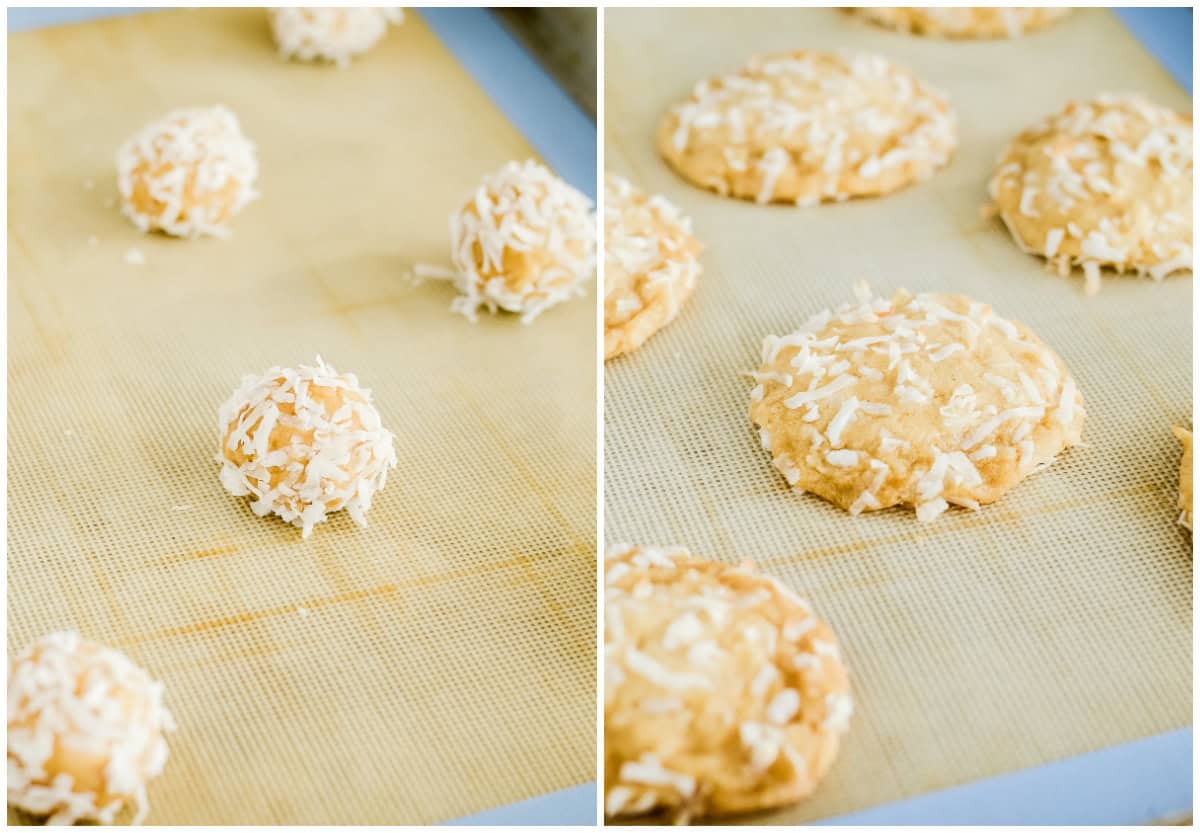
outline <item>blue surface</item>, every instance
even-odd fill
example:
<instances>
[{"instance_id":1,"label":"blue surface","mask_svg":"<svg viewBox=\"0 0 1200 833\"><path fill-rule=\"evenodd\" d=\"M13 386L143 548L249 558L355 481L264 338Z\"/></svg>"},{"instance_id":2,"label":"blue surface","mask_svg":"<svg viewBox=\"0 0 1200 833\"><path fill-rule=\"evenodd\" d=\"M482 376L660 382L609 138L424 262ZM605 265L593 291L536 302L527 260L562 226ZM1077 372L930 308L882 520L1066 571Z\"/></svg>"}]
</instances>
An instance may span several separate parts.
<instances>
[{"instance_id":1,"label":"blue surface","mask_svg":"<svg viewBox=\"0 0 1200 833\"><path fill-rule=\"evenodd\" d=\"M598 806L597 784L589 783L448 822L448 826L595 826Z\"/></svg>"},{"instance_id":2,"label":"blue surface","mask_svg":"<svg viewBox=\"0 0 1200 833\"><path fill-rule=\"evenodd\" d=\"M1193 92L1193 79L1192 8L1114 8L1117 15L1146 48L1189 93Z\"/></svg>"},{"instance_id":3,"label":"blue surface","mask_svg":"<svg viewBox=\"0 0 1200 833\"><path fill-rule=\"evenodd\" d=\"M597 181L596 125L488 10L473 8L418 9L423 18L492 100L552 168L563 178L595 200Z\"/></svg>"},{"instance_id":4,"label":"blue surface","mask_svg":"<svg viewBox=\"0 0 1200 833\"><path fill-rule=\"evenodd\" d=\"M14 32L48 26L76 23L94 19L132 14L152 10L147 8L129 7L95 8L48 8L27 7L23 8L9 8L7 16L8 32Z\"/></svg>"},{"instance_id":5,"label":"blue surface","mask_svg":"<svg viewBox=\"0 0 1200 833\"><path fill-rule=\"evenodd\" d=\"M1135 825L1156 821L1177 820L1192 813L1193 772L1192 729L1185 729L1143 739L1049 764L823 821L824 825Z\"/></svg>"}]
</instances>

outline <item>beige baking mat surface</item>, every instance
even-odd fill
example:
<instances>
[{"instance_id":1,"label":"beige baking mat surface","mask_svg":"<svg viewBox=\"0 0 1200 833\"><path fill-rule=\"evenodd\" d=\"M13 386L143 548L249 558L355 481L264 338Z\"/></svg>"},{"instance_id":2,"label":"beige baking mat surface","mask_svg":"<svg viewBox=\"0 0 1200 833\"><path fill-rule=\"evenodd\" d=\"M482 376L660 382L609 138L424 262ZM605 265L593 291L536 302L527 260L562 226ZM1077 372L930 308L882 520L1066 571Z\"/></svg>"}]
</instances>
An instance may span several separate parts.
<instances>
[{"instance_id":1,"label":"beige baking mat surface","mask_svg":"<svg viewBox=\"0 0 1200 833\"><path fill-rule=\"evenodd\" d=\"M920 39L878 30L832 10L611 10L606 13L606 167L680 204L708 247L698 289L677 320L634 355L607 363L605 405L606 524L608 540L677 543L730 561L747 555L809 597L843 639L858 708L842 756L817 796L795 808L753 821L797 823L865 808L1189 725L1192 712L1192 565L1187 534L1174 523L1180 449L1170 426L1191 421L1191 280L1107 279L1099 297L1085 298L1081 280L1047 277L1038 260L1021 254L999 224L978 219L993 162L1010 136L1072 97L1133 88L1188 113L1189 98L1106 10L1084 10L1043 33L1013 42L962 43ZM790 493L760 447L748 420L749 381L738 372L756 368L762 335L787 333L821 308L853 299L852 284L865 277L880 294L900 288L964 292L1027 324L1060 353L1077 378L1087 402L1086 443L982 513L955 510L930 527L900 510L852 518L817 498ZM959 117L961 148L949 166L922 185L885 198L810 209L767 207L724 199L684 184L658 158L652 141L658 116L699 78L737 68L753 52L838 45L888 54L948 92Z\"/></svg>"},{"instance_id":2,"label":"beige baking mat surface","mask_svg":"<svg viewBox=\"0 0 1200 833\"><path fill-rule=\"evenodd\" d=\"M512 315L471 324L449 312L449 285L410 286L401 275L413 262L447 262L447 215L485 173L532 150L415 14L348 70L283 63L275 56L261 9L163 12L17 35L9 39L9 653L45 632L68 627L123 649L163 679L178 726L164 775L151 785L151 824L420 823L443 820L567 787L595 778L595 292L523 327ZM395 432L399 463L361 530L342 512L306 540L276 518L261 519L221 488L215 461L217 408L249 371L313 360L316 353L372 389L386 426ZM229 241L185 241L141 236L104 201L115 193L114 149L137 127L174 106L220 102L233 108L259 149L263 198L238 215ZM133 246L145 253L145 266L123 262Z\"/></svg>"}]
</instances>

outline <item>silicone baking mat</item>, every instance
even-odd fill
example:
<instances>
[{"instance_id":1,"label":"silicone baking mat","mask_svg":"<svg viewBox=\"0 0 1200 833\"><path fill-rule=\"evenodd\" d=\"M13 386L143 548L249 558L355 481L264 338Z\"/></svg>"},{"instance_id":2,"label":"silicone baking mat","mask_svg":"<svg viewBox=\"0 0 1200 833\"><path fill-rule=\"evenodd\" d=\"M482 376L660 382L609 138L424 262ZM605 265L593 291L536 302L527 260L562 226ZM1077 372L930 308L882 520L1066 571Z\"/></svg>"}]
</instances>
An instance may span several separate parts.
<instances>
[{"instance_id":1,"label":"silicone baking mat","mask_svg":"<svg viewBox=\"0 0 1200 833\"><path fill-rule=\"evenodd\" d=\"M413 263L447 262L447 216L485 173L532 152L415 14L347 70L282 62L274 53L262 10L179 10L32 32L9 38L9 652L47 631L70 627L124 650L163 680L178 724L165 774L150 786L152 824L428 823L527 798L595 778L595 491L594 294L547 312L528 328L509 315L471 324L448 311L453 290L439 282L413 287L401 277ZM217 409L245 373L312 360L317 354L372 389L386 427L395 432L399 463L361 530L341 512L310 537L226 494L216 477ZM259 148L262 198L234 220L231 239L186 241L139 235L113 206L115 149L133 130L172 107L219 102L232 107ZM125 262L131 248L144 254L144 266Z\"/></svg>"},{"instance_id":2,"label":"silicone baking mat","mask_svg":"<svg viewBox=\"0 0 1200 833\"><path fill-rule=\"evenodd\" d=\"M1161 282L1107 276L1099 297L1084 297L1081 277L1058 279L1017 249L999 222L979 219L993 162L1011 136L1069 99L1109 90L1137 90L1188 113L1191 101L1107 10L1081 10L1044 32L1013 41L955 42L913 37L878 29L835 10L609 10L606 14L606 168L674 201L690 216L707 248L699 287L676 321L632 355L607 363L605 402L606 533L609 540L672 543L731 562L747 556L809 598L843 640L858 708L840 759L816 796L796 807L746 820L801 824L1190 725L1192 710L1192 566L1189 537L1174 521L1180 450L1170 426L1191 422L1191 279L1183 276ZM762 336L789 332L817 310L853 299L852 285L863 278L885 296L899 288L963 292L1028 325L1059 352L1076 377L1087 403L1086 447L1077 448L981 513L955 510L928 526L900 509L853 518L815 497L792 494L759 445L748 418L750 381L739 373L757 368ZM660 161L653 143L658 117L699 79L738 68L752 53L799 48L849 47L888 55L947 92L959 118L960 148L949 166L924 183L884 198L802 209L729 200L684 184Z\"/></svg>"}]
</instances>

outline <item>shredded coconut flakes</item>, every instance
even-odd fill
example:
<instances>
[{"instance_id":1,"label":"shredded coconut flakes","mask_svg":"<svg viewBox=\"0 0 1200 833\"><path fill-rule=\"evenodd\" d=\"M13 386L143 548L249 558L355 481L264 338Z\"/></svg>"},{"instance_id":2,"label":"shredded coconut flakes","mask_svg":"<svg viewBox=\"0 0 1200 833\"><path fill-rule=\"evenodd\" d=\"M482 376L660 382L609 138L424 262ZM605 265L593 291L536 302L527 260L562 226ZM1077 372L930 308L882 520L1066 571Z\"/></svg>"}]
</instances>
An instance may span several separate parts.
<instances>
[{"instance_id":1,"label":"shredded coconut flakes","mask_svg":"<svg viewBox=\"0 0 1200 833\"><path fill-rule=\"evenodd\" d=\"M480 306L494 312L499 309L521 314L522 323L528 324L549 307L583 294L583 285L594 277L596 266L596 229L589 199L540 164L509 162L498 172L485 178L463 208L450 217L451 256L456 272L454 283L460 294L450 307L475 322Z\"/></svg>"},{"instance_id":2,"label":"shredded coconut flakes","mask_svg":"<svg viewBox=\"0 0 1200 833\"><path fill-rule=\"evenodd\" d=\"M148 812L145 783L162 772L168 753L164 735L176 728L172 716L163 704L163 686L120 652L83 640L74 631L44 635L10 662L8 682L8 803L36 816L47 816L49 824L72 824L81 821L115 824L117 814L131 801L137 808L133 824L140 824ZM88 750L107 760L102 772L106 800L102 805L96 792L76 792L72 773L47 771L47 765L57 747ZM71 760L63 755L55 760Z\"/></svg>"},{"instance_id":3,"label":"shredded coconut flakes","mask_svg":"<svg viewBox=\"0 0 1200 833\"><path fill-rule=\"evenodd\" d=\"M293 368L273 367L260 376L246 376L239 388L219 411L221 481L233 496L253 495L252 509L258 515L274 514L302 529L306 539L315 525L327 519L327 513L344 508L363 527L374 495L385 486L388 470L396 465L392 434L381 426L380 415L371 402L370 391L360 388L354 374L339 374L318 356L316 365ZM330 402L339 405L332 412Z\"/></svg>"}]
</instances>

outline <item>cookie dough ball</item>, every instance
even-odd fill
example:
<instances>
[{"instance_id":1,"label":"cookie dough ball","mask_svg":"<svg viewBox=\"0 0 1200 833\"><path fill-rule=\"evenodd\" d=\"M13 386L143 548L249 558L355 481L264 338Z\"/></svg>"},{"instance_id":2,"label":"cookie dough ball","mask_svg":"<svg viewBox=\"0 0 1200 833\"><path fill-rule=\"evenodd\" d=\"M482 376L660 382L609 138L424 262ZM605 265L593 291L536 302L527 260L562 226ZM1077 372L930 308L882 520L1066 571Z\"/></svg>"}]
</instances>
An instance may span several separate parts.
<instances>
[{"instance_id":1,"label":"cookie dough ball","mask_svg":"<svg viewBox=\"0 0 1200 833\"><path fill-rule=\"evenodd\" d=\"M879 56L804 51L755 57L738 73L699 82L688 100L669 109L658 130L658 149L667 162L686 180L721 194L763 202L791 202L802 205L886 194L925 178L947 162L956 145L956 121L945 99L909 72Z\"/></svg>"},{"instance_id":2,"label":"cookie dough ball","mask_svg":"<svg viewBox=\"0 0 1200 833\"><path fill-rule=\"evenodd\" d=\"M148 813L146 783L161 773L168 755L165 734L175 729L173 718L163 704L163 687L121 652L81 639L77 633L61 632L44 636L25 649L9 665L8 683L8 803L54 824L72 824L80 820L112 825L120 811L131 804L136 807L135 825Z\"/></svg>"},{"instance_id":3,"label":"cookie dough ball","mask_svg":"<svg viewBox=\"0 0 1200 833\"><path fill-rule=\"evenodd\" d=\"M685 550L622 546L610 550L605 563L605 815L630 816L658 810L672 813L676 821L776 807L807 797L830 769L854 711L848 680L835 637L805 602L773 578L758 573L749 565L735 567L690 556Z\"/></svg>"},{"instance_id":4,"label":"cookie dough ball","mask_svg":"<svg viewBox=\"0 0 1200 833\"><path fill-rule=\"evenodd\" d=\"M848 10L860 17L885 27L916 34L952 38L1013 38L1044 27L1066 16L1071 9L1043 7L1009 8L990 7L858 7Z\"/></svg>"},{"instance_id":5,"label":"cookie dough ball","mask_svg":"<svg viewBox=\"0 0 1200 833\"><path fill-rule=\"evenodd\" d=\"M1063 110L1021 133L1004 152L989 185L990 196L1017 244L1025 251L1045 257L1051 266L1064 276L1076 265L1083 267L1088 295L1099 291L1101 267L1160 279L1172 273L1192 269L1192 126L1190 118L1136 96L1103 95L1090 102L1070 102Z\"/></svg>"},{"instance_id":6,"label":"cookie dough ball","mask_svg":"<svg viewBox=\"0 0 1200 833\"><path fill-rule=\"evenodd\" d=\"M508 162L500 171L487 177L460 210L451 216L451 255L456 273L454 283L460 294L451 307L474 321L479 306L494 312L499 309L520 314L522 323L529 323L546 309L583 293L583 284L594 277L596 266L596 233L590 200L537 162Z\"/></svg>"},{"instance_id":7,"label":"cookie dough ball","mask_svg":"<svg viewBox=\"0 0 1200 833\"><path fill-rule=\"evenodd\" d=\"M339 374L318 356L316 366L273 367L260 376L250 375L219 411L221 482L235 496L253 495L252 510L261 517L271 513L302 529L306 539L316 524L326 520L328 513L344 509L363 527L375 493L385 486L388 470L396 465L392 434L383 428L369 390L360 387L355 374Z\"/></svg>"},{"instance_id":8,"label":"cookie dough ball","mask_svg":"<svg viewBox=\"0 0 1200 833\"><path fill-rule=\"evenodd\" d=\"M648 196L623 178L606 176L605 203L605 359L635 350L651 336L674 319L684 301L690 296L701 269L699 256L703 247L692 235L691 221L662 196Z\"/></svg>"},{"instance_id":9,"label":"cookie dough ball","mask_svg":"<svg viewBox=\"0 0 1200 833\"><path fill-rule=\"evenodd\" d=\"M385 34L389 24L403 23L403 11L399 8L307 8L287 7L268 10L269 24L281 56L307 61L327 61L336 63L340 67L347 66L353 56L368 52Z\"/></svg>"},{"instance_id":10,"label":"cookie dough ball","mask_svg":"<svg viewBox=\"0 0 1200 833\"><path fill-rule=\"evenodd\" d=\"M253 188L259 171L253 143L242 134L237 117L225 107L175 109L160 120L146 126L120 148L117 159L118 181L122 211L142 232L159 231L179 237L227 236L227 221L258 195Z\"/></svg>"},{"instance_id":11,"label":"cookie dough ball","mask_svg":"<svg viewBox=\"0 0 1200 833\"><path fill-rule=\"evenodd\" d=\"M974 509L996 500L1025 477L1048 466L1065 447L1079 444L1084 416L1083 399L1064 363L1023 324L999 317L986 305L961 296L899 292L890 300L873 297L861 286L859 302L815 315L793 334L765 338L750 411L764 448L792 488L817 494L854 514L898 505L913 506L920 521L933 521L952 504Z\"/></svg>"},{"instance_id":12,"label":"cookie dough ball","mask_svg":"<svg viewBox=\"0 0 1200 833\"><path fill-rule=\"evenodd\" d=\"M1173 430L1176 437L1183 445L1183 454L1181 459L1178 507L1180 511L1178 522L1190 531L1193 531L1192 506L1192 432L1177 426Z\"/></svg>"}]
</instances>

